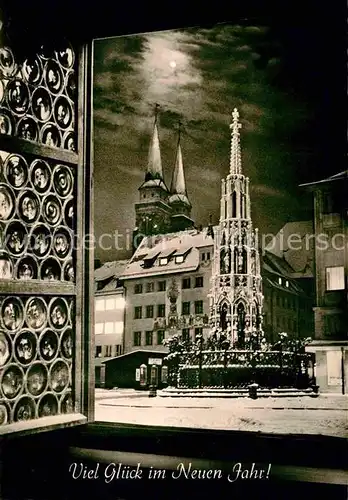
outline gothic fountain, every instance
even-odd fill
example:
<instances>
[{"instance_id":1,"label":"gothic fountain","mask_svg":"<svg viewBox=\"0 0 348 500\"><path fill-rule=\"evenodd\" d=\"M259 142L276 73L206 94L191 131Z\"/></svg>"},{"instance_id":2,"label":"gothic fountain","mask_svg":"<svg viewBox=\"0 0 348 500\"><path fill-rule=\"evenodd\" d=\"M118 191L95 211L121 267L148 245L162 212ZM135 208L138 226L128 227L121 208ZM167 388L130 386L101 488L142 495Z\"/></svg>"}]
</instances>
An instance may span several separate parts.
<instances>
[{"instance_id":1,"label":"gothic fountain","mask_svg":"<svg viewBox=\"0 0 348 500\"><path fill-rule=\"evenodd\" d=\"M210 306L209 330L192 340L182 338L180 333L173 334L166 342L169 352L167 359L169 372L168 387L162 395L192 395L196 396L209 393L224 395L244 395L257 393L266 395L277 394L311 394L315 385L314 368L315 362L313 354L304 352L306 341L297 339L291 340L283 333L279 333L279 339L273 346L267 343L262 329L263 307L262 281L261 277L258 232L252 225L249 188L249 178L242 173L239 133L240 125L238 110L232 112L230 170L226 178L222 180L219 223L213 230L214 250L209 298ZM174 301L180 291L174 289L171 298L171 307L174 313Z\"/></svg>"}]
</instances>

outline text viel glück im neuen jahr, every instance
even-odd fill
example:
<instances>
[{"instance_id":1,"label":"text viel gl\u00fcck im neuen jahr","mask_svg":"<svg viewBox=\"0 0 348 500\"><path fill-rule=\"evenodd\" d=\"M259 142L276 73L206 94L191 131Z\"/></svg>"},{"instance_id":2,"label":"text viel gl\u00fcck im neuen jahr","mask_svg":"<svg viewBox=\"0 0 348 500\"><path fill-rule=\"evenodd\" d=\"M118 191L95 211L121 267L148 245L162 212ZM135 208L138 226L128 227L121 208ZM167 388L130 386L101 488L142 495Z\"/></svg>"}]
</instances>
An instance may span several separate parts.
<instances>
[{"instance_id":1,"label":"text viel gl\u00fcck im neuen jahr","mask_svg":"<svg viewBox=\"0 0 348 500\"><path fill-rule=\"evenodd\" d=\"M137 480L148 479L159 480L169 478L175 480L179 479L198 480L210 480L224 479L230 482L234 482L238 480L265 480L269 479L271 468L271 464L265 464L261 466L255 463L245 464L238 462L233 465L230 470L220 469L195 468L191 462L186 463L180 462L173 470L163 469L158 469L151 466L143 467L140 462L135 466L126 465L122 463L114 463L104 464L96 463L94 467L90 467L83 463L73 462L68 469L73 479L92 480L102 479L107 483L119 480Z\"/></svg>"}]
</instances>

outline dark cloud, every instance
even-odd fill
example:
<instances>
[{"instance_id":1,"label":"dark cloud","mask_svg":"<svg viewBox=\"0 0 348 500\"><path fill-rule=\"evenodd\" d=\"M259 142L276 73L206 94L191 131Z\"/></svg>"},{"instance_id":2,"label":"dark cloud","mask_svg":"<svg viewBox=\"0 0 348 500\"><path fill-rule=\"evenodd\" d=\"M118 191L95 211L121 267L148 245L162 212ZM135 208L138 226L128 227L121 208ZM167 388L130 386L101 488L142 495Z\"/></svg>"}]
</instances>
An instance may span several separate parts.
<instances>
[{"instance_id":1,"label":"dark cloud","mask_svg":"<svg viewBox=\"0 0 348 500\"><path fill-rule=\"evenodd\" d=\"M100 40L95 43L95 81L94 86L96 230L98 234L115 230L130 231L134 224L134 204L145 171L155 103L160 103L161 111L159 119L163 166L167 184L170 184L175 155L178 120L183 122L182 146L188 191L193 205L193 216L198 224L207 224L211 212L216 222L219 216L220 179L228 174L229 167L230 137L229 125L233 108L239 107L242 125L243 170L251 178L254 224L267 232L279 229L286 221L297 218L302 212L298 202L299 173L305 171L306 163L313 153L313 147L306 148L308 119L311 115L311 109L300 95L287 90L281 83L285 78L283 73L288 64L278 39L273 37L267 27L219 25L211 29L192 29ZM97 249L96 256L105 261L126 254L117 252L102 252Z\"/></svg>"}]
</instances>

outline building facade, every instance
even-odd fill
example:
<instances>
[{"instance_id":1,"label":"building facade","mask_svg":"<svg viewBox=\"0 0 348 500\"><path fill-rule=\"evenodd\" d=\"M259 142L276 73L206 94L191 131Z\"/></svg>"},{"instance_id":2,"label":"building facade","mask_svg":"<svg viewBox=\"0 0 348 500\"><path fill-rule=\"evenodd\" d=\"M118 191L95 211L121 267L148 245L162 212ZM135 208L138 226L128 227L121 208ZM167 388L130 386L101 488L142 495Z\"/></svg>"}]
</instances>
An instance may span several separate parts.
<instances>
[{"instance_id":1,"label":"building facade","mask_svg":"<svg viewBox=\"0 0 348 500\"><path fill-rule=\"evenodd\" d=\"M264 303L263 312L263 329L267 340L272 343L278 341L278 332L285 332L291 338L305 339L313 336L314 329L313 300L313 294L307 291L308 286L302 288L303 279L293 277L294 271L285 260L271 253L266 251L262 257L262 266L261 270L263 282ZM313 278L306 277L306 281L313 282Z\"/></svg>"},{"instance_id":2,"label":"building facade","mask_svg":"<svg viewBox=\"0 0 348 500\"><path fill-rule=\"evenodd\" d=\"M232 114L233 121L230 126L232 131L231 138L230 172L226 179L222 179L222 189L219 225L214 229L214 256L211 283L210 300L210 321L212 327L229 332L232 343L238 343L239 347L244 347L245 341L254 334L262 337L262 310L263 304L262 283L258 245L258 233L252 226L249 187L249 178L243 176L240 145L240 132L239 113L235 108Z\"/></svg>"},{"instance_id":3,"label":"building facade","mask_svg":"<svg viewBox=\"0 0 348 500\"><path fill-rule=\"evenodd\" d=\"M209 307L208 296L210 287L213 241L207 229L201 231L194 229L155 237L151 236L144 238L126 268L121 278L125 292L126 301L124 347L125 352L139 349L158 350L163 350L163 340L176 333L192 339L199 334L207 335L209 331Z\"/></svg>"},{"instance_id":4,"label":"building facade","mask_svg":"<svg viewBox=\"0 0 348 500\"><path fill-rule=\"evenodd\" d=\"M348 198L348 171L345 171L321 181L302 185L313 193L314 203L314 226L315 258L316 302L314 309L315 333L315 340L309 349L316 352L316 374L318 383L323 391L347 393L348 355Z\"/></svg>"},{"instance_id":5,"label":"building facade","mask_svg":"<svg viewBox=\"0 0 348 500\"><path fill-rule=\"evenodd\" d=\"M96 287L95 294L95 380L96 386L104 386L105 380L105 366L104 361L112 357L117 357L123 353L125 310L125 298L124 289L118 277L126 266L128 261L118 261L105 264L95 271L95 283Z\"/></svg>"}]
</instances>

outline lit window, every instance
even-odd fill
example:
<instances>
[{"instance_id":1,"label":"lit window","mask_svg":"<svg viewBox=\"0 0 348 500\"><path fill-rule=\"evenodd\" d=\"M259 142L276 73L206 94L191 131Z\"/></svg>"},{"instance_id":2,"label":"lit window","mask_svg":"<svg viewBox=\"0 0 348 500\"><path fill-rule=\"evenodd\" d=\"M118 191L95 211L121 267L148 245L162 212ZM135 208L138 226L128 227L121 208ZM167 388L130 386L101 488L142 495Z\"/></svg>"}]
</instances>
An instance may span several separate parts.
<instances>
[{"instance_id":1,"label":"lit window","mask_svg":"<svg viewBox=\"0 0 348 500\"><path fill-rule=\"evenodd\" d=\"M104 323L96 323L95 326L95 334L102 334L104 330Z\"/></svg>"},{"instance_id":2,"label":"lit window","mask_svg":"<svg viewBox=\"0 0 348 500\"><path fill-rule=\"evenodd\" d=\"M115 308L115 299L113 298L109 298L105 300L105 310L114 310Z\"/></svg>"},{"instance_id":3,"label":"lit window","mask_svg":"<svg viewBox=\"0 0 348 500\"><path fill-rule=\"evenodd\" d=\"M282 279L280 276L278 279L278 284L281 285L282 285Z\"/></svg>"},{"instance_id":4,"label":"lit window","mask_svg":"<svg viewBox=\"0 0 348 500\"><path fill-rule=\"evenodd\" d=\"M106 322L105 325L105 334L110 334L114 333L114 323L112 322Z\"/></svg>"},{"instance_id":5,"label":"lit window","mask_svg":"<svg viewBox=\"0 0 348 500\"><path fill-rule=\"evenodd\" d=\"M335 267L330 267L326 268L326 290L330 291L335 290L344 290L345 288L345 282L344 267L342 266L337 266Z\"/></svg>"},{"instance_id":6,"label":"lit window","mask_svg":"<svg viewBox=\"0 0 348 500\"><path fill-rule=\"evenodd\" d=\"M178 255L180 256L176 256L175 261L175 263L180 264L178 263L183 263L184 261L184 256L182 255Z\"/></svg>"},{"instance_id":7,"label":"lit window","mask_svg":"<svg viewBox=\"0 0 348 500\"><path fill-rule=\"evenodd\" d=\"M105 309L105 300L103 299L97 299L96 302L96 311L104 311Z\"/></svg>"},{"instance_id":8,"label":"lit window","mask_svg":"<svg viewBox=\"0 0 348 500\"><path fill-rule=\"evenodd\" d=\"M123 333L124 325L123 321L118 321L114 323L114 333L118 334L122 334Z\"/></svg>"},{"instance_id":9,"label":"lit window","mask_svg":"<svg viewBox=\"0 0 348 500\"><path fill-rule=\"evenodd\" d=\"M124 309L125 305L125 301L124 297L117 297L115 300L116 309Z\"/></svg>"},{"instance_id":10,"label":"lit window","mask_svg":"<svg viewBox=\"0 0 348 500\"><path fill-rule=\"evenodd\" d=\"M286 287L289 287L289 281L286 280L286 284L285 282Z\"/></svg>"},{"instance_id":11,"label":"lit window","mask_svg":"<svg viewBox=\"0 0 348 500\"><path fill-rule=\"evenodd\" d=\"M159 261L159 265L162 266L167 265L168 263L168 258L161 258Z\"/></svg>"}]
</instances>

